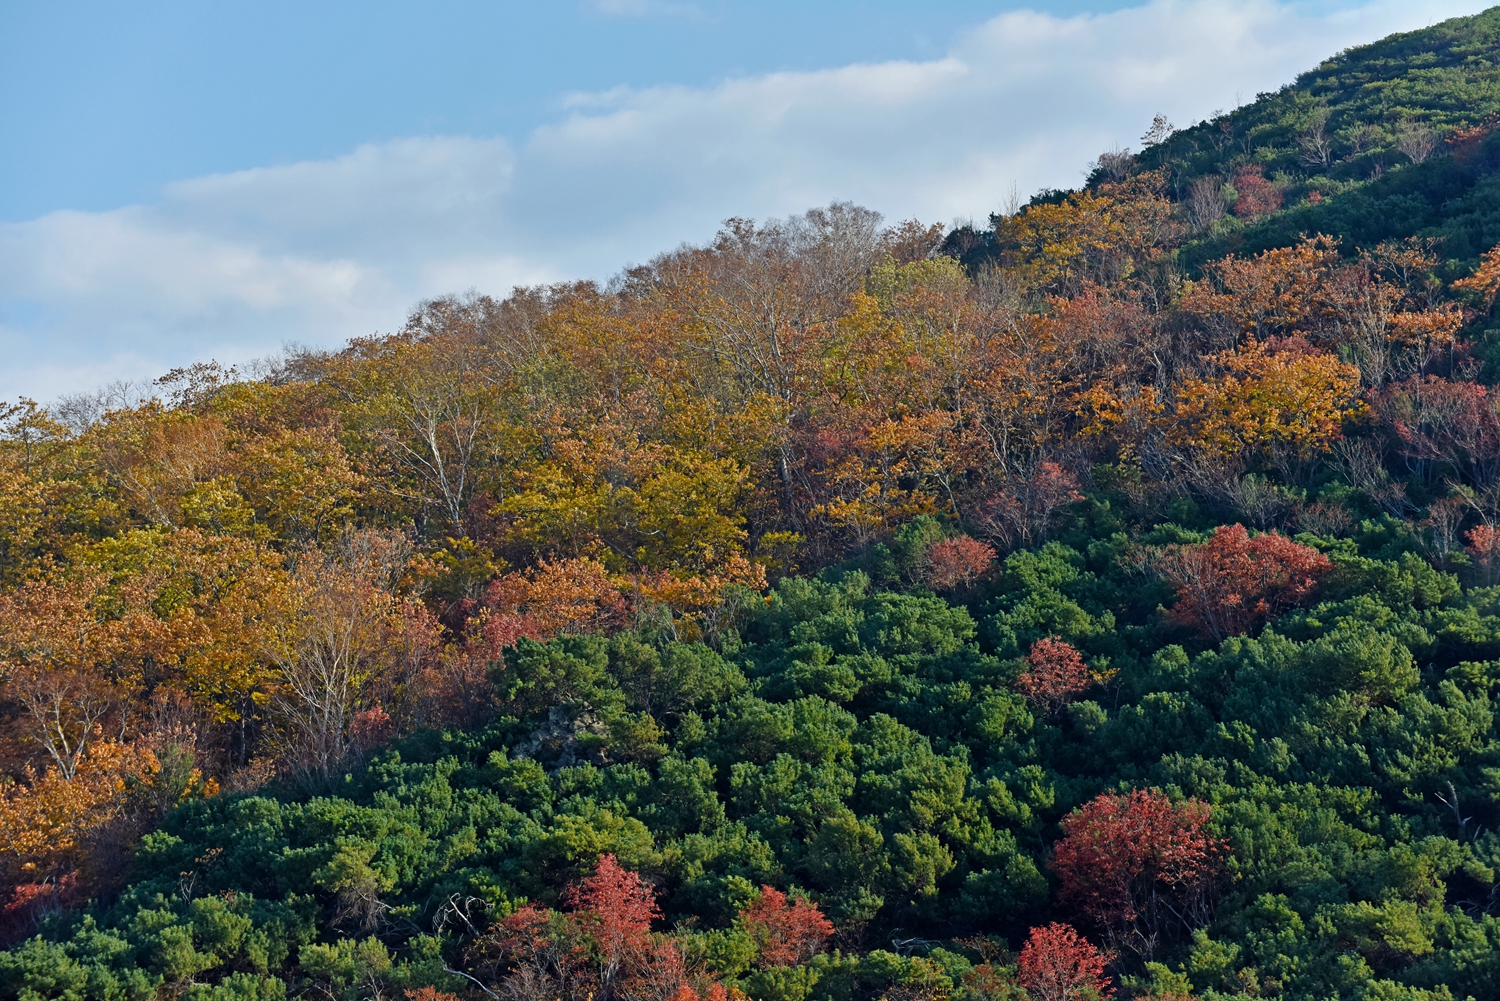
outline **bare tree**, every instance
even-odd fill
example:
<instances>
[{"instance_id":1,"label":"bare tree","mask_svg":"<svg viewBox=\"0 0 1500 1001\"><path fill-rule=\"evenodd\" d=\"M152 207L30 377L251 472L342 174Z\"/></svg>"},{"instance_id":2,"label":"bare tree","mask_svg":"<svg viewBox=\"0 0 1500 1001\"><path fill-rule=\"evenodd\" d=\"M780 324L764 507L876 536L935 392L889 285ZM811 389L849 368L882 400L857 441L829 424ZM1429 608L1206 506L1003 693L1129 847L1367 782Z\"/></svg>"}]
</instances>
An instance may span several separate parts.
<instances>
[{"instance_id":1,"label":"bare tree","mask_svg":"<svg viewBox=\"0 0 1500 1001\"><path fill-rule=\"evenodd\" d=\"M1413 163L1421 163L1430 157L1436 145L1436 134L1430 125L1413 119L1406 119L1395 130L1397 149L1409 157Z\"/></svg>"},{"instance_id":2,"label":"bare tree","mask_svg":"<svg viewBox=\"0 0 1500 1001\"><path fill-rule=\"evenodd\" d=\"M106 413L130 408L156 396L150 385L124 380L115 380L92 392L81 392L62 396L48 408L52 416L76 435L81 434L103 418Z\"/></svg>"},{"instance_id":3,"label":"bare tree","mask_svg":"<svg viewBox=\"0 0 1500 1001\"><path fill-rule=\"evenodd\" d=\"M813 209L798 217L793 217L785 223L794 253L804 267L806 291L814 296L821 311L831 312L840 308L849 295L861 288L865 274L882 257L881 214L847 202L835 202L824 208Z\"/></svg>"},{"instance_id":4,"label":"bare tree","mask_svg":"<svg viewBox=\"0 0 1500 1001\"><path fill-rule=\"evenodd\" d=\"M1090 166L1090 172L1099 171L1106 180L1117 182L1128 176L1130 168L1136 159L1129 149L1116 146L1101 153Z\"/></svg>"},{"instance_id":5,"label":"bare tree","mask_svg":"<svg viewBox=\"0 0 1500 1001\"><path fill-rule=\"evenodd\" d=\"M1298 148L1301 161L1310 166L1327 168L1332 160L1332 142L1325 130L1329 113L1327 108L1321 108L1314 113L1298 137Z\"/></svg>"},{"instance_id":6,"label":"bare tree","mask_svg":"<svg viewBox=\"0 0 1500 1001\"><path fill-rule=\"evenodd\" d=\"M1196 232L1207 231L1226 216L1228 209L1228 203L1222 179L1217 176L1208 176L1195 179L1190 185L1188 197L1185 204L1190 221Z\"/></svg>"},{"instance_id":7,"label":"bare tree","mask_svg":"<svg viewBox=\"0 0 1500 1001\"><path fill-rule=\"evenodd\" d=\"M1155 146L1167 141L1178 131L1163 113L1157 113L1146 133L1142 136L1141 140L1144 146L1149 147Z\"/></svg>"},{"instance_id":8,"label":"bare tree","mask_svg":"<svg viewBox=\"0 0 1500 1001\"><path fill-rule=\"evenodd\" d=\"M398 534L368 531L345 534L331 556L315 551L304 553L297 571L288 614L272 628L265 653L280 675L273 706L294 746L293 753L307 772L325 781L353 752L351 728L357 714L377 689L384 670L396 656L401 621L399 603L390 588L410 556L410 543Z\"/></svg>"},{"instance_id":9,"label":"bare tree","mask_svg":"<svg viewBox=\"0 0 1500 1001\"><path fill-rule=\"evenodd\" d=\"M414 476L424 494L420 499L436 508L451 532L464 535L466 507L474 491L476 466L493 407L493 367L488 364L481 302L454 298L427 302L413 314L401 336L355 342L348 355L375 361L343 388L393 461Z\"/></svg>"}]
</instances>

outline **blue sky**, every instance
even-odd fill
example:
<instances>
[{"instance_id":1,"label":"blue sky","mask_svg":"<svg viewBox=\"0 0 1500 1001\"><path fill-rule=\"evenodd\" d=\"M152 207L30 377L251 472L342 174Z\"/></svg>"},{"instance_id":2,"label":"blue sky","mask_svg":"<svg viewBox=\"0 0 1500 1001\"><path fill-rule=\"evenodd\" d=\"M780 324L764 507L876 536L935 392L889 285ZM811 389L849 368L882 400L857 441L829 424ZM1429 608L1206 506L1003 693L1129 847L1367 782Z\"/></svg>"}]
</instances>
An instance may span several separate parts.
<instances>
[{"instance_id":1,"label":"blue sky","mask_svg":"<svg viewBox=\"0 0 1500 1001\"><path fill-rule=\"evenodd\" d=\"M49 397L211 356L237 362L293 342L335 345L350 336L394 328L418 298L471 288L502 294L513 284L608 275L683 240L704 240L727 215L775 216L848 197L898 218L983 218L1010 190L1076 184L1088 159L1109 145L1131 146L1157 110L1185 124L1279 84L1338 49L1485 6L1462 0L1165 0L1055 4L625 0L543 3L467 2L6 2L0 0L0 352L0 398Z\"/></svg>"},{"instance_id":2,"label":"blue sky","mask_svg":"<svg viewBox=\"0 0 1500 1001\"><path fill-rule=\"evenodd\" d=\"M0 49L0 219L17 222L59 208L103 210L156 197L167 182L213 173L335 156L362 144L430 133L520 137L557 115L568 93L669 84L701 86L731 78L783 70L810 70L862 62L940 58L955 38L1015 4L959 0L938 3L618 0L610 2L366 2L135 3L50 1L0 4ZM1042 5L1055 13L1116 9L1129 4L1075 2Z\"/></svg>"}]
</instances>

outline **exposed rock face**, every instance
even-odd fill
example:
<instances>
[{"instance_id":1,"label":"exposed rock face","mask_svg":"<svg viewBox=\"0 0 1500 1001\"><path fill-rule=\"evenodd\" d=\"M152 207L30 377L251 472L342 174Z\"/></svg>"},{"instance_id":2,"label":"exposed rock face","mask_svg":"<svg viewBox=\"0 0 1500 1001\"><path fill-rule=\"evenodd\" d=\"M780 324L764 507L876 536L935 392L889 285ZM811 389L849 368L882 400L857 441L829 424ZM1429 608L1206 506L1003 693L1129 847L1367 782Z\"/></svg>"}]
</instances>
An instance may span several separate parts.
<instances>
[{"instance_id":1,"label":"exposed rock face","mask_svg":"<svg viewBox=\"0 0 1500 1001\"><path fill-rule=\"evenodd\" d=\"M546 723L534 730L525 742L513 749L512 757L533 759L553 770L589 763L599 765L608 764L602 748L607 731L606 725L587 709L575 714L575 710L567 706L555 706L549 709Z\"/></svg>"}]
</instances>

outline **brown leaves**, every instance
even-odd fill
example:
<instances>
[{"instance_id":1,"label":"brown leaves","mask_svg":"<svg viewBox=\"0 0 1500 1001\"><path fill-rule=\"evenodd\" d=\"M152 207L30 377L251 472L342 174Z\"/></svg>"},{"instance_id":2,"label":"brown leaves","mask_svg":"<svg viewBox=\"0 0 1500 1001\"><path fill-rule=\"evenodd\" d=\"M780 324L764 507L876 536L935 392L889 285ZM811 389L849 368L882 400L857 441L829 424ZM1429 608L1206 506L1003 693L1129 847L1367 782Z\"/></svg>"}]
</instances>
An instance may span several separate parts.
<instances>
[{"instance_id":1,"label":"brown leaves","mask_svg":"<svg viewBox=\"0 0 1500 1001\"><path fill-rule=\"evenodd\" d=\"M117 587L103 573L55 573L46 579L29 581L13 592L0 595L0 675L6 695L23 709L22 730L30 742L47 754L64 779L72 779L104 723L122 732L130 700L142 689L148 667L175 663L194 633L189 617L178 613L159 618L152 606L155 595L148 579L128 578Z\"/></svg>"},{"instance_id":2,"label":"brown leaves","mask_svg":"<svg viewBox=\"0 0 1500 1001\"><path fill-rule=\"evenodd\" d=\"M1392 385L1372 398L1373 405L1396 435L1403 455L1416 462L1439 462L1481 491L1500 479L1500 400L1490 388L1477 383L1427 376Z\"/></svg>"},{"instance_id":3,"label":"brown leaves","mask_svg":"<svg viewBox=\"0 0 1500 1001\"><path fill-rule=\"evenodd\" d=\"M997 554L993 548L966 535L961 535L932 543L922 554L917 577L935 591L942 593L952 592L969 586L990 572L995 565Z\"/></svg>"},{"instance_id":4,"label":"brown leaves","mask_svg":"<svg viewBox=\"0 0 1500 1001\"><path fill-rule=\"evenodd\" d=\"M1205 326L1225 346L1232 346L1241 335L1258 341L1269 337L1312 332L1321 328L1327 306L1327 284L1339 261L1337 240L1320 234L1291 247L1268 250L1250 259L1228 257L1205 266L1205 280L1193 284L1181 302L1182 311Z\"/></svg>"},{"instance_id":5,"label":"brown leaves","mask_svg":"<svg viewBox=\"0 0 1500 1001\"><path fill-rule=\"evenodd\" d=\"M1236 170L1233 185L1237 195L1231 208L1236 216L1252 221L1279 210L1283 203L1283 196L1280 189L1265 177L1262 169L1257 166L1247 166Z\"/></svg>"},{"instance_id":6,"label":"brown leaves","mask_svg":"<svg viewBox=\"0 0 1500 1001\"><path fill-rule=\"evenodd\" d=\"M587 558L542 561L534 568L505 575L489 586L484 599L485 614L478 624L479 634L495 653L522 636L540 640L569 632L612 632L625 627L631 620L632 605L628 583L610 575L601 562Z\"/></svg>"}]
</instances>

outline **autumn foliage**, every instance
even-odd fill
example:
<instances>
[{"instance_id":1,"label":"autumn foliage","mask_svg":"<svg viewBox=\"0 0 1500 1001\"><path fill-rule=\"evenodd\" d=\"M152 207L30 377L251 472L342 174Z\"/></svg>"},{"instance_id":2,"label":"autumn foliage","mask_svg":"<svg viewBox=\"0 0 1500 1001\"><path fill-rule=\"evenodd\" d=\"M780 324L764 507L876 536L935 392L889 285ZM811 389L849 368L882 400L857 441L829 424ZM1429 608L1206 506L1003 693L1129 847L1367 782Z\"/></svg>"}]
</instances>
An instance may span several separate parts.
<instances>
[{"instance_id":1,"label":"autumn foliage","mask_svg":"<svg viewBox=\"0 0 1500 1001\"><path fill-rule=\"evenodd\" d=\"M1174 802L1159 792L1137 789L1128 794L1103 793L1062 820L1063 838L1055 845L1051 867L1060 879L1059 899L1095 927L1103 929L1112 943L1150 959L1167 933L1205 925L1225 845L1204 831L1212 814L1208 806L1195 800Z\"/></svg>"},{"instance_id":2,"label":"autumn foliage","mask_svg":"<svg viewBox=\"0 0 1500 1001\"><path fill-rule=\"evenodd\" d=\"M1094 679L1080 652L1070 644L1056 636L1036 640L1026 658L1027 668L1017 679L1016 687L1027 699L1053 713L1093 684Z\"/></svg>"},{"instance_id":3,"label":"autumn foliage","mask_svg":"<svg viewBox=\"0 0 1500 1001\"><path fill-rule=\"evenodd\" d=\"M968 586L991 570L996 560L995 549L964 534L953 538L940 540L927 547L922 556L921 578L937 592L949 592Z\"/></svg>"},{"instance_id":4,"label":"autumn foliage","mask_svg":"<svg viewBox=\"0 0 1500 1001\"><path fill-rule=\"evenodd\" d=\"M1207 541L1199 544L1166 546L1150 554L1150 565L1176 590L1177 600L1171 611L1174 618L1216 640L1245 632L1268 620L1275 613L1308 601L1334 567L1330 560L1316 550L1294 542L1274 531L1251 537L1242 524L1218 527Z\"/></svg>"},{"instance_id":5,"label":"autumn foliage","mask_svg":"<svg viewBox=\"0 0 1500 1001\"><path fill-rule=\"evenodd\" d=\"M1485 583L1494 583L1500 580L1500 531L1489 525L1480 525L1471 529L1465 534L1466 548L1479 570Z\"/></svg>"},{"instance_id":6,"label":"autumn foliage","mask_svg":"<svg viewBox=\"0 0 1500 1001\"><path fill-rule=\"evenodd\" d=\"M728 1001L731 993L687 959L678 943L669 935L653 932L651 924L661 916L654 890L636 874L621 867L613 854L601 855L594 872L564 894L571 909L562 913L528 904L500 920L470 950L477 965L497 987L518 1001L585 1001L590 998L625 999L644 1001Z\"/></svg>"},{"instance_id":7,"label":"autumn foliage","mask_svg":"<svg viewBox=\"0 0 1500 1001\"><path fill-rule=\"evenodd\" d=\"M1360 409L1355 393L1361 380L1358 368L1297 342L1253 343L1212 357L1223 373L1216 377L1188 379L1181 387L1178 413L1184 443L1222 461L1253 450L1278 455L1308 456L1322 451L1341 436L1343 420Z\"/></svg>"},{"instance_id":8,"label":"autumn foliage","mask_svg":"<svg viewBox=\"0 0 1500 1001\"><path fill-rule=\"evenodd\" d=\"M805 962L820 951L825 941L833 934L834 928L817 906L800 897L788 902L787 894L764 884L757 900L739 913L739 922L756 944L759 963L771 967L790 966Z\"/></svg>"},{"instance_id":9,"label":"autumn foliage","mask_svg":"<svg viewBox=\"0 0 1500 1001\"><path fill-rule=\"evenodd\" d=\"M704 245L681 245L617 277L420 302L397 329L328 351L295 349L249 376L205 362L144 386L0 405L0 936L106 924L134 863L156 865L148 898L108 963L156 965L158 981L98 979L100 997L229 997L239 975L283 978L256 994L513 1001L729 1001L735 977L772 1001L844 996L910 1001L1104 998L1154 956L1205 927L1226 854L1205 804L1141 790L1101 795L1048 827L1079 794L1209 771L1267 817L1293 813L1277 783L1349 781L1405 827L1335 794L1329 811L1363 811L1355 837L1307 820L1297 850L1349 853L1319 872L1376 872L1409 834L1479 849L1496 819L1476 714L1492 691L1482 603L1461 588L1500 582L1500 401L1487 314L1500 296L1500 247L1455 282L1477 247L1416 235L1364 245L1314 229L1358 201L1378 143L1406 135L1408 181L1488 164L1494 122L1447 131L1452 157L1424 165L1439 133L1424 123L1332 124L1317 101L1252 137L1237 110L1185 141L1160 117L1142 151L1107 153L1088 186L1005 206L984 231L898 222L846 202L763 223L736 217ZM1264 662L1289 678L1306 667L1305 629L1231 642L1320 597L1336 566L1320 549L1245 525L1334 536L1348 580L1398 580L1362 595L1391 613L1315 616L1402 710L1319 737L1348 707L1280 704L1340 688L1331 671L1250 711L1196 670L1211 659L1231 679ZM1381 972L1434 951L1432 927L1480 921L1493 882L1476 863L1449 894L1435 874L1402 887L1280 892L1319 938ZM1293 992L1245 941L1215 991ZM924 937L973 932L986 942L968 979ZM264 829L282 841L224 862L206 841ZM1032 928L1017 960L1006 945L1052 907L1112 951L1106 956L1068 924ZM46 942L25 961L78 972ZM1330 175L1285 170L1293 148ZM896 972L882 996L856 967ZM46 918L95 900L88 923Z\"/></svg>"},{"instance_id":10,"label":"autumn foliage","mask_svg":"<svg viewBox=\"0 0 1500 1001\"><path fill-rule=\"evenodd\" d=\"M1265 177L1261 168L1250 166L1236 171L1233 182L1237 195L1233 208L1235 215L1252 220L1280 209L1283 202L1283 194Z\"/></svg>"},{"instance_id":11,"label":"autumn foliage","mask_svg":"<svg viewBox=\"0 0 1500 1001\"><path fill-rule=\"evenodd\" d=\"M1114 988L1105 975L1106 957L1070 925L1054 922L1045 926L1032 928L1019 956L1019 980L1033 1001L1096 1001L1114 996Z\"/></svg>"}]
</instances>

